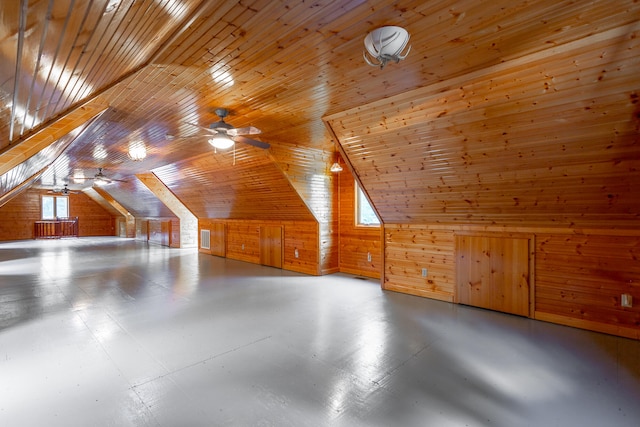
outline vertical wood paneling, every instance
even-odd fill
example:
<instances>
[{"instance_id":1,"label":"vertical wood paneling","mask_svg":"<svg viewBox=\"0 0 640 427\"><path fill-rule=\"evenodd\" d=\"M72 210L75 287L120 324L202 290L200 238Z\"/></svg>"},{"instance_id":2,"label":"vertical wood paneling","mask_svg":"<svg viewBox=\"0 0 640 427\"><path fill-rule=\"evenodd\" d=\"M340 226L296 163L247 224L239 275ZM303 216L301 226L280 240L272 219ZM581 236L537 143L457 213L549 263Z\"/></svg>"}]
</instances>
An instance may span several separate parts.
<instances>
[{"instance_id":1,"label":"vertical wood paneling","mask_svg":"<svg viewBox=\"0 0 640 427\"><path fill-rule=\"evenodd\" d=\"M456 265L457 301L463 304L529 317L530 278L529 273L529 238L502 237L479 235L461 235L456 237Z\"/></svg>"},{"instance_id":2,"label":"vertical wood paneling","mask_svg":"<svg viewBox=\"0 0 640 427\"><path fill-rule=\"evenodd\" d=\"M281 226L265 225L260 227L260 263L263 265L269 266L277 268L282 268L283 250L283 230Z\"/></svg>"},{"instance_id":3,"label":"vertical wood paneling","mask_svg":"<svg viewBox=\"0 0 640 427\"><path fill-rule=\"evenodd\" d=\"M219 222L215 222L210 224L210 254L217 256L226 256L226 224Z\"/></svg>"},{"instance_id":4,"label":"vertical wood paneling","mask_svg":"<svg viewBox=\"0 0 640 427\"><path fill-rule=\"evenodd\" d=\"M453 302L455 294L455 238L452 230L397 224L385 224L384 228L385 238L385 266L383 288L387 290L391 290L446 301ZM427 277L422 277L422 268L427 268Z\"/></svg>"}]
</instances>

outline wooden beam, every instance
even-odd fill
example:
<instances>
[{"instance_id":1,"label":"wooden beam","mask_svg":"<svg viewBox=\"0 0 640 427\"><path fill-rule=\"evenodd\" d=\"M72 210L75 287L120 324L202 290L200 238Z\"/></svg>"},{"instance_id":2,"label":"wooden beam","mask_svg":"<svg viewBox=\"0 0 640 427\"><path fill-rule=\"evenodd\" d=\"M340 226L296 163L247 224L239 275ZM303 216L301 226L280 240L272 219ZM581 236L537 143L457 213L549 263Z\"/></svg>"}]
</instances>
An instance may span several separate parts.
<instances>
[{"instance_id":1,"label":"wooden beam","mask_svg":"<svg viewBox=\"0 0 640 427\"><path fill-rule=\"evenodd\" d=\"M9 145L0 151L0 175L4 174L44 149L48 147L56 141L105 111L108 107L107 102L101 98L96 98L91 101L57 119L42 126L35 132Z\"/></svg>"}]
</instances>

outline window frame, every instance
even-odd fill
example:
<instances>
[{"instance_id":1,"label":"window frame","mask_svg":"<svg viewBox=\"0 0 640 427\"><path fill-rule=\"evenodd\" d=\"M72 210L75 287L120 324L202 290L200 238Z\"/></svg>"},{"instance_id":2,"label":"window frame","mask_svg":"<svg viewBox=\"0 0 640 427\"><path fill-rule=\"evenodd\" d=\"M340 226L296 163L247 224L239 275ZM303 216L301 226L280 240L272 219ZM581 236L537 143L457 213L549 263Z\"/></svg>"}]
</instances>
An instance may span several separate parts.
<instances>
[{"instance_id":1,"label":"window frame","mask_svg":"<svg viewBox=\"0 0 640 427\"><path fill-rule=\"evenodd\" d=\"M379 218L377 213L373 207L369 202L364 192L360 187L357 181L354 178L354 185L355 189L354 193L355 197L354 206L354 221L356 227L369 228L378 228L381 226L381 222ZM369 208L375 217L377 221L376 223L365 223L361 221L361 212L362 214L361 205L362 202L366 203Z\"/></svg>"},{"instance_id":2,"label":"window frame","mask_svg":"<svg viewBox=\"0 0 640 427\"><path fill-rule=\"evenodd\" d=\"M69 202L69 196L55 196L41 195L41 207L40 212L41 220L56 220L60 218L69 218L70 214L69 209L70 209ZM44 213L45 203L45 199L52 199L53 217L45 217L45 211ZM63 216L58 215L58 200L62 200L60 199L65 200L67 215Z\"/></svg>"}]
</instances>

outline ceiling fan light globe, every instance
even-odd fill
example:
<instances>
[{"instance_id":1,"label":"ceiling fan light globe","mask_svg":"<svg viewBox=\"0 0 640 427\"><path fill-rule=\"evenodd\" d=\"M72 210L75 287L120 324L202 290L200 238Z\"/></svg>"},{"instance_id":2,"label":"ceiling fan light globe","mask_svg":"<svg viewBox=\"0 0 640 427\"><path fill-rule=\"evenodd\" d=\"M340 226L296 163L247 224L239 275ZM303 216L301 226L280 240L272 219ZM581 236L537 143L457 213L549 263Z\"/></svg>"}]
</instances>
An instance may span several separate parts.
<instances>
[{"instance_id":1,"label":"ceiling fan light globe","mask_svg":"<svg viewBox=\"0 0 640 427\"><path fill-rule=\"evenodd\" d=\"M211 145L217 149L226 149L231 147L235 143L232 139L225 135L216 135L216 136L212 138L208 141Z\"/></svg>"}]
</instances>

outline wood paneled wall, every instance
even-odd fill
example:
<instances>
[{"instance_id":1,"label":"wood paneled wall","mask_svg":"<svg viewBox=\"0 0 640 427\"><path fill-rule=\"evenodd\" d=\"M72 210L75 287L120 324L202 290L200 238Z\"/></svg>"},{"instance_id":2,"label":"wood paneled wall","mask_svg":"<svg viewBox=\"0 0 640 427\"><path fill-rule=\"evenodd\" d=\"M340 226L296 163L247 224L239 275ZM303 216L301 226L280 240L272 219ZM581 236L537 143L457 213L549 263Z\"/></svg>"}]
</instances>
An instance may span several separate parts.
<instances>
[{"instance_id":1,"label":"wood paneled wall","mask_svg":"<svg viewBox=\"0 0 640 427\"><path fill-rule=\"evenodd\" d=\"M115 219L110 213L106 211L97 203L92 199L83 193L69 195L69 208L71 216L77 216L79 219L79 236L113 236L115 233L115 227L114 223Z\"/></svg>"},{"instance_id":2,"label":"wood paneled wall","mask_svg":"<svg viewBox=\"0 0 640 427\"><path fill-rule=\"evenodd\" d=\"M18 195L0 208L0 241L32 239L34 235L34 222L41 219L41 195L47 195L46 191L31 189ZM69 195L69 203L70 215L79 217L79 236L107 236L115 234L115 222L114 217L83 193Z\"/></svg>"},{"instance_id":3,"label":"wood paneled wall","mask_svg":"<svg viewBox=\"0 0 640 427\"><path fill-rule=\"evenodd\" d=\"M535 318L640 339L640 235L626 235L564 234L548 232L536 236L536 283ZM633 305L630 309L621 306L621 294L630 294L633 299Z\"/></svg>"},{"instance_id":4,"label":"wood paneled wall","mask_svg":"<svg viewBox=\"0 0 640 427\"><path fill-rule=\"evenodd\" d=\"M386 224L385 229L385 264L384 289L453 302L459 299L456 288L457 272L456 255L458 251L456 244L456 236L474 234L529 235L535 249L530 255L534 262L530 279L531 317L560 324L640 339L640 233L591 230L581 233L573 229L532 229L521 228L508 231L504 227ZM620 302L622 293L632 295L633 306L629 308L622 307ZM422 268L428 268L428 277L422 277Z\"/></svg>"},{"instance_id":5,"label":"wood paneled wall","mask_svg":"<svg viewBox=\"0 0 640 427\"><path fill-rule=\"evenodd\" d=\"M355 196L355 180L350 171L345 168L339 174L339 219L340 271L347 273L374 278L381 278L382 268L382 234L381 227L366 227L356 226Z\"/></svg>"},{"instance_id":6,"label":"wood paneled wall","mask_svg":"<svg viewBox=\"0 0 640 427\"><path fill-rule=\"evenodd\" d=\"M170 225L169 221L154 220L148 222L149 242L159 244L165 246L169 246L169 241L170 231L169 229Z\"/></svg>"},{"instance_id":7,"label":"wood paneled wall","mask_svg":"<svg viewBox=\"0 0 640 427\"><path fill-rule=\"evenodd\" d=\"M640 233L640 200L637 189L640 178L639 102L637 69L640 62L639 27L622 25L618 28L595 30L585 37L545 47L520 52L491 65L425 85L415 90L330 115L325 119L384 223L384 288L449 301L457 301L456 280L456 235L468 232L527 233L536 242L531 281L535 318L638 338L637 269L637 237ZM622 308L618 302L623 291L633 296L636 307ZM460 56L452 62L479 59ZM503 40L495 39L496 49L502 49ZM422 277L422 268L428 268L428 277Z\"/></svg>"},{"instance_id":8,"label":"wood paneled wall","mask_svg":"<svg viewBox=\"0 0 640 427\"><path fill-rule=\"evenodd\" d=\"M138 240L147 241L149 238L149 231L148 233L149 225L148 220L137 218L136 217L135 224L136 231L135 234L135 238Z\"/></svg>"},{"instance_id":9,"label":"wood paneled wall","mask_svg":"<svg viewBox=\"0 0 640 427\"><path fill-rule=\"evenodd\" d=\"M534 260L531 236L518 236L489 233L466 233L458 232L456 238L456 299L459 303L527 317L531 316L530 303L530 298L532 294L530 270Z\"/></svg>"},{"instance_id":10,"label":"wood paneled wall","mask_svg":"<svg viewBox=\"0 0 640 427\"><path fill-rule=\"evenodd\" d=\"M455 301L455 236L453 230L439 226L427 226L399 224L385 224L384 229L385 240L384 245L385 268L384 272L383 289L395 291L451 302ZM427 277L422 277L422 268L427 268Z\"/></svg>"},{"instance_id":11,"label":"wood paneled wall","mask_svg":"<svg viewBox=\"0 0 640 427\"><path fill-rule=\"evenodd\" d=\"M256 264L260 264L260 226L282 227L284 236L282 269L314 275L321 274L319 250L319 230L317 222L311 221L272 221L199 219L198 236L201 229L215 230L217 224L224 223L226 231L226 257ZM199 249L204 253L211 253L211 250ZM294 256L297 249L298 257Z\"/></svg>"}]
</instances>

